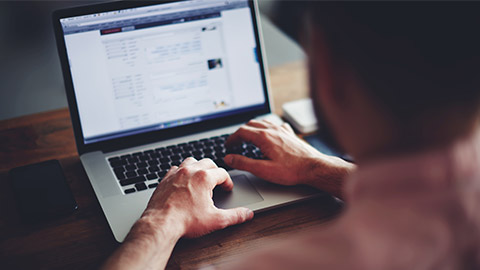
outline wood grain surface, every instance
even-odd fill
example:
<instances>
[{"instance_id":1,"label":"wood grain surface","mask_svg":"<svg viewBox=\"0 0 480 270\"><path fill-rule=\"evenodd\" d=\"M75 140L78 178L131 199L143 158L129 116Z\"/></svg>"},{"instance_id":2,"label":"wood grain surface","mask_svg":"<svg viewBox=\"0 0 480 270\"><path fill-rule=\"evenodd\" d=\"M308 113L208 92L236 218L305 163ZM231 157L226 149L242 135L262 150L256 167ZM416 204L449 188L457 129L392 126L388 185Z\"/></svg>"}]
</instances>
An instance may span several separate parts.
<instances>
[{"instance_id":1,"label":"wood grain surface","mask_svg":"<svg viewBox=\"0 0 480 270\"><path fill-rule=\"evenodd\" d=\"M78 157L76 150L70 118L67 108L54 111L41 113L0 122L0 222L0 269L97 269L118 245L115 241ZM182 239L177 245L168 264L167 269L193 269L210 264L223 265L247 252L253 251L265 245L270 240L282 239L316 226L320 226L341 210L341 205L330 196L324 196L316 199L257 214L253 220L247 223L228 228L197 239ZM74 214L39 224L26 224L20 221L8 179L8 171L14 167L56 158L60 161L79 208ZM306 70L303 62L284 65L270 71L276 112L281 112L281 103L307 96Z\"/></svg>"}]
</instances>

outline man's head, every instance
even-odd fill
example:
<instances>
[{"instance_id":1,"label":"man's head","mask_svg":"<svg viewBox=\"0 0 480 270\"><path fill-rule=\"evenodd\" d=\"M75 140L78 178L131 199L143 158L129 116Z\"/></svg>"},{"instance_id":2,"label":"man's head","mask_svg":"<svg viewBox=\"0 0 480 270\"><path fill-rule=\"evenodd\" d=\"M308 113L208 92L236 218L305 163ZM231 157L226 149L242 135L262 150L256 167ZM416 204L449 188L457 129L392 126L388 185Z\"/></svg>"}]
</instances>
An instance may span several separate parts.
<instances>
[{"instance_id":1,"label":"man's head","mask_svg":"<svg viewBox=\"0 0 480 270\"><path fill-rule=\"evenodd\" d=\"M372 156L390 151L410 151L422 145L445 143L471 130L480 104L480 38L477 33L480 22L480 3L430 2L355 2L281 1L279 11L279 24L288 15L291 19L285 29L300 42L308 55L312 85L312 95L319 111L319 116L323 116L341 145L355 156Z\"/></svg>"}]
</instances>

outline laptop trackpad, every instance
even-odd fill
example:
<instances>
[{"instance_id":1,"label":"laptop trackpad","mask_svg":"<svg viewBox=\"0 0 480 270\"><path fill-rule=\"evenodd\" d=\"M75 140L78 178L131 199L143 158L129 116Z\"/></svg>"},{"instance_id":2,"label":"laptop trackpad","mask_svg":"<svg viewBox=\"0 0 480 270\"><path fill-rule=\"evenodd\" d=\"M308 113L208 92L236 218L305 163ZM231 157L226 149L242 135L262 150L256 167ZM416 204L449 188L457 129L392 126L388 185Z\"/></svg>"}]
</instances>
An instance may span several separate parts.
<instances>
[{"instance_id":1,"label":"laptop trackpad","mask_svg":"<svg viewBox=\"0 0 480 270\"><path fill-rule=\"evenodd\" d=\"M263 201L262 197L244 174L232 177L235 186L231 192L224 191L221 187L217 186L214 190L213 200L215 205L219 208L225 209L232 208L249 205L254 203Z\"/></svg>"}]
</instances>

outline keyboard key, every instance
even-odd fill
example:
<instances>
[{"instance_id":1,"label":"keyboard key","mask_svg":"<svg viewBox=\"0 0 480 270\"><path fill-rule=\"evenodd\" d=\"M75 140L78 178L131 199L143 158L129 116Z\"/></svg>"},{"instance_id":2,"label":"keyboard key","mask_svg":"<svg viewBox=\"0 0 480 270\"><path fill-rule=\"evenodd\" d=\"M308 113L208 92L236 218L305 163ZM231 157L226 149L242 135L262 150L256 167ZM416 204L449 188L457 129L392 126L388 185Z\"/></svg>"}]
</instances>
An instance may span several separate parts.
<instances>
[{"instance_id":1,"label":"keyboard key","mask_svg":"<svg viewBox=\"0 0 480 270\"><path fill-rule=\"evenodd\" d=\"M148 168L151 173L160 171L160 168L157 166L152 166Z\"/></svg>"},{"instance_id":2,"label":"keyboard key","mask_svg":"<svg viewBox=\"0 0 480 270\"><path fill-rule=\"evenodd\" d=\"M133 156L139 156L144 154L141 152L136 152L131 155Z\"/></svg>"},{"instance_id":3,"label":"keyboard key","mask_svg":"<svg viewBox=\"0 0 480 270\"><path fill-rule=\"evenodd\" d=\"M162 171L168 171L166 170L170 169L171 166L167 163L163 164L161 164L160 167Z\"/></svg>"},{"instance_id":4,"label":"keyboard key","mask_svg":"<svg viewBox=\"0 0 480 270\"><path fill-rule=\"evenodd\" d=\"M154 183L147 186L150 188L156 188L158 185L158 183Z\"/></svg>"},{"instance_id":5,"label":"keyboard key","mask_svg":"<svg viewBox=\"0 0 480 270\"><path fill-rule=\"evenodd\" d=\"M120 181L120 185L123 186L129 185L141 182L144 182L146 180L144 176L140 176L136 177L130 178L123 180Z\"/></svg>"},{"instance_id":6,"label":"keyboard key","mask_svg":"<svg viewBox=\"0 0 480 270\"><path fill-rule=\"evenodd\" d=\"M242 154L243 152L243 148L240 146L234 146L229 149L227 151L228 154Z\"/></svg>"},{"instance_id":7,"label":"keyboard key","mask_svg":"<svg viewBox=\"0 0 480 270\"><path fill-rule=\"evenodd\" d=\"M125 172L119 171L118 172L114 172L116 176L117 180L122 180L126 178L125 174L123 173Z\"/></svg>"},{"instance_id":8,"label":"keyboard key","mask_svg":"<svg viewBox=\"0 0 480 270\"><path fill-rule=\"evenodd\" d=\"M120 157L112 157L108 159L109 162L118 161L120 160Z\"/></svg>"},{"instance_id":9,"label":"keyboard key","mask_svg":"<svg viewBox=\"0 0 480 270\"><path fill-rule=\"evenodd\" d=\"M227 155L223 152L217 152L214 154L215 158L216 159L220 159L224 160L222 159Z\"/></svg>"},{"instance_id":10,"label":"keyboard key","mask_svg":"<svg viewBox=\"0 0 480 270\"><path fill-rule=\"evenodd\" d=\"M182 162L179 160L175 161L173 161L170 163L172 167L173 166L179 166Z\"/></svg>"},{"instance_id":11,"label":"keyboard key","mask_svg":"<svg viewBox=\"0 0 480 270\"><path fill-rule=\"evenodd\" d=\"M203 147L204 147L203 143L196 141L197 142L190 143L189 146L193 147L195 149L199 149Z\"/></svg>"},{"instance_id":12,"label":"keyboard key","mask_svg":"<svg viewBox=\"0 0 480 270\"><path fill-rule=\"evenodd\" d=\"M155 173L151 173L151 174L146 175L146 177L148 180L152 180L157 178L157 175Z\"/></svg>"},{"instance_id":13,"label":"keyboard key","mask_svg":"<svg viewBox=\"0 0 480 270\"><path fill-rule=\"evenodd\" d=\"M208 141L203 144L208 147L213 147L215 145L213 141Z\"/></svg>"},{"instance_id":14,"label":"keyboard key","mask_svg":"<svg viewBox=\"0 0 480 270\"><path fill-rule=\"evenodd\" d=\"M184 146L183 149L185 152L189 151L193 151L194 149L192 146L188 145L186 146Z\"/></svg>"},{"instance_id":15,"label":"keyboard key","mask_svg":"<svg viewBox=\"0 0 480 270\"><path fill-rule=\"evenodd\" d=\"M215 159L215 156L213 154L208 154L204 155L204 158L213 159L211 160Z\"/></svg>"},{"instance_id":16,"label":"keyboard key","mask_svg":"<svg viewBox=\"0 0 480 270\"><path fill-rule=\"evenodd\" d=\"M171 150L173 154L178 154L183 153L183 149L179 147L178 147L171 149Z\"/></svg>"},{"instance_id":17,"label":"keyboard key","mask_svg":"<svg viewBox=\"0 0 480 270\"><path fill-rule=\"evenodd\" d=\"M168 150L170 149L166 149L162 151L161 152L162 156L165 157L172 155L172 151Z\"/></svg>"},{"instance_id":18,"label":"keyboard key","mask_svg":"<svg viewBox=\"0 0 480 270\"><path fill-rule=\"evenodd\" d=\"M203 150L204 154L210 154L214 152L215 151L211 148L204 148Z\"/></svg>"},{"instance_id":19,"label":"keyboard key","mask_svg":"<svg viewBox=\"0 0 480 270\"><path fill-rule=\"evenodd\" d=\"M182 153L184 154L180 154L181 158L181 160L184 160L189 157L193 157L194 156L190 153Z\"/></svg>"},{"instance_id":20,"label":"keyboard key","mask_svg":"<svg viewBox=\"0 0 480 270\"><path fill-rule=\"evenodd\" d=\"M197 151L192 151L193 156L202 156L203 154L203 152L196 150Z\"/></svg>"},{"instance_id":21,"label":"keyboard key","mask_svg":"<svg viewBox=\"0 0 480 270\"><path fill-rule=\"evenodd\" d=\"M124 190L124 193L127 194L133 193L137 190L133 189L135 188L132 188Z\"/></svg>"},{"instance_id":22,"label":"keyboard key","mask_svg":"<svg viewBox=\"0 0 480 270\"><path fill-rule=\"evenodd\" d=\"M228 171L232 170L234 169L225 164L226 163L222 160L224 159L217 159L213 161L217 164L218 167L223 168Z\"/></svg>"},{"instance_id":23,"label":"keyboard key","mask_svg":"<svg viewBox=\"0 0 480 270\"><path fill-rule=\"evenodd\" d=\"M135 183L135 188L139 191L147 189L147 185L146 187L145 183L137 183L136 185Z\"/></svg>"},{"instance_id":24,"label":"keyboard key","mask_svg":"<svg viewBox=\"0 0 480 270\"><path fill-rule=\"evenodd\" d=\"M142 153L146 154L150 154L154 152L154 150L147 150Z\"/></svg>"},{"instance_id":25,"label":"keyboard key","mask_svg":"<svg viewBox=\"0 0 480 270\"><path fill-rule=\"evenodd\" d=\"M137 172L138 175L145 175L149 173L149 171L148 170L143 168L144 169L138 169Z\"/></svg>"},{"instance_id":26,"label":"keyboard key","mask_svg":"<svg viewBox=\"0 0 480 270\"><path fill-rule=\"evenodd\" d=\"M122 161L120 160L115 160L117 161L112 161L110 162L110 166L114 168L117 167L123 166L124 165Z\"/></svg>"},{"instance_id":27,"label":"keyboard key","mask_svg":"<svg viewBox=\"0 0 480 270\"><path fill-rule=\"evenodd\" d=\"M132 158L127 158L128 163L131 164L135 164L135 163L139 162L139 161L137 157L130 157Z\"/></svg>"},{"instance_id":28,"label":"keyboard key","mask_svg":"<svg viewBox=\"0 0 480 270\"><path fill-rule=\"evenodd\" d=\"M150 160L150 157L147 155L140 155L142 156L138 156L138 159L141 161L146 161Z\"/></svg>"},{"instance_id":29,"label":"keyboard key","mask_svg":"<svg viewBox=\"0 0 480 270\"><path fill-rule=\"evenodd\" d=\"M126 177L129 178L138 176L136 172L134 171L129 171L125 173Z\"/></svg>"},{"instance_id":30,"label":"keyboard key","mask_svg":"<svg viewBox=\"0 0 480 270\"><path fill-rule=\"evenodd\" d=\"M161 164L167 164L171 161L170 158L166 157L162 158L159 159L159 160Z\"/></svg>"},{"instance_id":31,"label":"keyboard key","mask_svg":"<svg viewBox=\"0 0 480 270\"><path fill-rule=\"evenodd\" d=\"M156 148L155 151L160 152L165 150L167 148L163 147L159 147L161 148Z\"/></svg>"},{"instance_id":32,"label":"keyboard key","mask_svg":"<svg viewBox=\"0 0 480 270\"><path fill-rule=\"evenodd\" d=\"M123 155L122 154L121 159L126 159L131 157L131 155L129 154L125 154L127 155Z\"/></svg>"},{"instance_id":33,"label":"keyboard key","mask_svg":"<svg viewBox=\"0 0 480 270\"><path fill-rule=\"evenodd\" d=\"M159 153L155 152L154 153L150 153L149 155L153 161L154 158L155 159L161 158L163 156Z\"/></svg>"},{"instance_id":34,"label":"keyboard key","mask_svg":"<svg viewBox=\"0 0 480 270\"><path fill-rule=\"evenodd\" d=\"M143 162L139 163L137 165L138 168L144 168L148 167L147 163Z\"/></svg>"},{"instance_id":35,"label":"keyboard key","mask_svg":"<svg viewBox=\"0 0 480 270\"><path fill-rule=\"evenodd\" d=\"M177 154L178 155L174 155L170 156L170 159L173 161L177 161L181 160L181 156Z\"/></svg>"},{"instance_id":36,"label":"keyboard key","mask_svg":"<svg viewBox=\"0 0 480 270\"><path fill-rule=\"evenodd\" d=\"M137 169L138 168L134 165L126 165L125 167L126 171L133 171Z\"/></svg>"},{"instance_id":37,"label":"keyboard key","mask_svg":"<svg viewBox=\"0 0 480 270\"><path fill-rule=\"evenodd\" d=\"M113 169L115 173L120 172L125 172L125 170L126 172L125 167L121 166L122 167L117 167Z\"/></svg>"},{"instance_id":38,"label":"keyboard key","mask_svg":"<svg viewBox=\"0 0 480 270\"><path fill-rule=\"evenodd\" d=\"M168 172L169 171L160 171L158 172L157 173L157 174L159 178L163 178Z\"/></svg>"},{"instance_id":39,"label":"keyboard key","mask_svg":"<svg viewBox=\"0 0 480 270\"><path fill-rule=\"evenodd\" d=\"M159 161L155 159L156 160L150 160L146 163L150 166L154 166L160 163Z\"/></svg>"}]
</instances>

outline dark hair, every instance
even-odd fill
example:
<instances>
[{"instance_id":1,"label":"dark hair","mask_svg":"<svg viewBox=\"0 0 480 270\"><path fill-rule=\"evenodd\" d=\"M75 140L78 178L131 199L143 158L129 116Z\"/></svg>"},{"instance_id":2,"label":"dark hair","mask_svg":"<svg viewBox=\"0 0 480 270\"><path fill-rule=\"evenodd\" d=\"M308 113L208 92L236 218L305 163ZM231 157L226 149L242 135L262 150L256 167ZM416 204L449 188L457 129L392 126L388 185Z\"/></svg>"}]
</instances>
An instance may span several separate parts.
<instances>
[{"instance_id":1,"label":"dark hair","mask_svg":"<svg viewBox=\"0 0 480 270\"><path fill-rule=\"evenodd\" d=\"M366 85L372 97L396 118L402 121L408 121L420 114L430 113L448 108L462 107L471 112L476 111L480 105L480 2L332 2L310 1L281 1L277 8L276 22L292 36L298 40L305 15L309 13L309 18L317 25L321 27L326 36L329 47L334 59L339 59L352 66Z\"/></svg>"}]
</instances>

